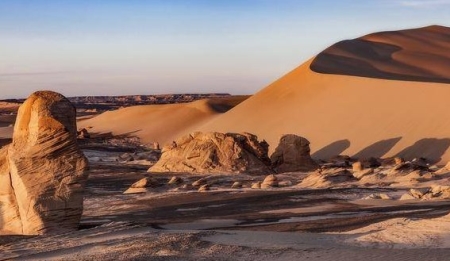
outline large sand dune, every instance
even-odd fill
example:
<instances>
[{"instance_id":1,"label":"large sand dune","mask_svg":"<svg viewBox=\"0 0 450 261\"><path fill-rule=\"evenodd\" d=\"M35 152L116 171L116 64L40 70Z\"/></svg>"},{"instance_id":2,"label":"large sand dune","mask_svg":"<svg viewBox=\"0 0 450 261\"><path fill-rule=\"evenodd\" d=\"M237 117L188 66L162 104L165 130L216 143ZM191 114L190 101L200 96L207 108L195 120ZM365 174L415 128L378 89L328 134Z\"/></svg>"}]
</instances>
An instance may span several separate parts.
<instances>
[{"instance_id":1,"label":"large sand dune","mask_svg":"<svg viewBox=\"0 0 450 261\"><path fill-rule=\"evenodd\" d=\"M267 140L273 150L282 134L293 133L306 137L311 141L313 158L325 158L340 154L363 157L375 156L380 157L399 155L406 158L425 157L437 162L450 161L450 111L447 106L450 95L450 85L436 82L445 82L450 80L450 28L433 26L412 30L374 34L355 40L340 43L302 65L225 114L214 119L202 126L202 130L241 132L245 131L254 133ZM394 45L399 50L365 50L353 45L355 43L373 47L380 43ZM349 63L347 68L340 61L347 57L363 62L370 67L362 67L355 63ZM312 63L317 65L317 58L324 73L313 72L310 67ZM342 56L335 59L324 57L331 52ZM391 74L404 81L394 80ZM349 76L359 75L368 77Z\"/></svg>"},{"instance_id":2,"label":"large sand dune","mask_svg":"<svg viewBox=\"0 0 450 261\"><path fill-rule=\"evenodd\" d=\"M90 132L97 133L111 133L115 135L127 135L139 137L143 143L158 142L162 144L172 141L185 132L195 131L200 125L222 113L226 112L237 104L248 98L248 96L233 96L235 97L205 99L189 103L160 105L147 105L127 107L114 111L109 111L99 115L91 119L79 121L78 128L88 128Z\"/></svg>"}]
</instances>

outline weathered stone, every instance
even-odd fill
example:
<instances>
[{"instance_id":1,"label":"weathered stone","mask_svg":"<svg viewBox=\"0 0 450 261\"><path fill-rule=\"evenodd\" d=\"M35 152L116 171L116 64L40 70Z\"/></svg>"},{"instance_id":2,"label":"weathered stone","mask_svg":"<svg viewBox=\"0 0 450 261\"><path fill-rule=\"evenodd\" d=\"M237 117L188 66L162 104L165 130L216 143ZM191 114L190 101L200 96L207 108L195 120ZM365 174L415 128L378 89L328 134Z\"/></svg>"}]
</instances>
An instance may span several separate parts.
<instances>
[{"instance_id":1,"label":"weathered stone","mask_svg":"<svg viewBox=\"0 0 450 261\"><path fill-rule=\"evenodd\" d=\"M418 198L416 198L409 193L406 193L402 195L399 200L414 200Z\"/></svg>"},{"instance_id":2,"label":"weathered stone","mask_svg":"<svg viewBox=\"0 0 450 261\"><path fill-rule=\"evenodd\" d=\"M364 168L361 162L359 161L355 162L352 165L352 170L355 172L362 171Z\"/></svg>"},{"instance_id":3,"label":"weathered stone","mask_svg":"<svg viewBox=\"0 0 450 261\"><path fill-rule=\"evenodd\" d=\"M351 172L345 169L339 168L335 169L328 169L321 171L317 171L310 174L304 179L302 181L298 186L305 187L323 188L330 187L339 186L343 183L346 187L352 182L358 181L353 176Z\"/></svg>"},{"instance_id":4,"label":"weathered stone","mask_svg":"<svg viewBox=\"0 0 450 261\"><path fill-rule=\"evenodd\" d=\"M145 177L136 182L131 185L131 188L141 188L158 187L159 185L159 183L155 180L149 177Z\"/></svg>"},{"instance_id":5,"label":"weathered stone","mask_svg":"<svg viewBox=\"0 0 450 261\"><path fill-rule=\"evenodd\" d=\"M168 181L168 185L178 185L183 183L184 182L182 178L175 176L174 176Z\"/></svg>"},{"instance_id":6,"label":"weathered stone","mask_svg":"<svg viewBox=\"0 0 450 261\"><path fill-rule=\"evenodd\" d=\"M206 173L239 173L262 174L267 174L272 172L269 166L269 159L267 155L267 147L263 143L258 141L256 136L248 133L239 134L233 133L221 133L215 132L205 133L197 132L182 137L169 146L165 146L162 151L162 155L159 161L149 169L149 172L183 172Z\"/></svg>"},{"instance_id":7,"label":"weathered stone","mask_svg":"<svg viewBox=\"0 0 450 261\"><path fill-rule=\"evenodd\" d=\"M46 91L41 91L33 94L25 101L19 109L14 130L12 143L2 150L0 164L0 211L0 229L20 234L42 234L56 232L69 231L78 228L83 208L83 193L88 174L88 162L77 145L76 114L75 109L68 99L57 93Z\"/></svg>"},{"instance_id":8,"label":"weathered stone","mask_svg":"<svg viewBox=\"0 0 450 261\"><path fill-rule=\"evenodd\" d=\"M409 193L415 198L419 199L423 197L424 195L430 191L430 188L413 188L415 189L410 189Z\"/></svg>"},{"instance_id":9,"label":"weathered stone","mask_svg":"<svg viewBox=\"0 0 450 261\"><path fill-rule=\"evenodd\" d=\"M242 188L243 185L242 182L237 181L233 183L231 187L232 188Z\"/></svg>"},{"instance_id":10,"label":"weathered stone","mask_svg":"<svg viewBox=\"0 0 450 261\"><path fill-rule=\"evenodd\" d=\"M202 192L209 191L210 189L210 185L206 184L201 186L200 187L198 190L198 192Z\"/></svg>"},{"instance_id":11,"label":"weathered stone","mask_svg":"<svg viewBox=\"0 0 450 261\"><path fill-rule=\"evenodd\" d=\"M272 174L266 177L261 184L261 188L267 188L278 187L278 180L276 176Z\"/></svg>"},{"instance_id":12,"label":"weathered stone","mask_svg":"<svg viewBox=\"0 0 450 261\"><path fill-rule=\"evenodd\" d=\"M205 178L202 178L198 179L199 180L193 182L192 185L194 187L199 187L203 185L207 184L207 179Z\"/></svg>"},{"instance_id":13,"label":"weathered stone","mask_svg":"<svg viewBox=\"0 0 450 261\"><path fill-rule=\"evenodd\" d=\"M281 137L279 144L270 158L272 163L272 167L279 173L287 172L304 171L309 171L314 170L318 168L318 164L311 158L310 153L309 141L302 137L292 134L288 134Z\"/></svg>"}]
</instances>

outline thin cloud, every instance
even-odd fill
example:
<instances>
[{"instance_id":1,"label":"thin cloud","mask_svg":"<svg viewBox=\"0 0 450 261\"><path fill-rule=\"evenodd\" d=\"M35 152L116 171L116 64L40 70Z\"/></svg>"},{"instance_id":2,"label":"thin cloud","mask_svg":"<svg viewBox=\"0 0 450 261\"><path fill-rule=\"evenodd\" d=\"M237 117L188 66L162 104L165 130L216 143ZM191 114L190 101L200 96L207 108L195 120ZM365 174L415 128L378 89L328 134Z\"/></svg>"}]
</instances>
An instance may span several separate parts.
<instances>
[{"instance_id":1,"label":"thin cloud","mask_svg":"<svg viewBox=\"0 0 450 261\"><path fill-rule=\"evenodd\" d=\"M425 8L442 6L446 5L450 5L450 0L406 0L402 1L398 1L400 5L408 7Z\"/></svg>"}]
</instances>

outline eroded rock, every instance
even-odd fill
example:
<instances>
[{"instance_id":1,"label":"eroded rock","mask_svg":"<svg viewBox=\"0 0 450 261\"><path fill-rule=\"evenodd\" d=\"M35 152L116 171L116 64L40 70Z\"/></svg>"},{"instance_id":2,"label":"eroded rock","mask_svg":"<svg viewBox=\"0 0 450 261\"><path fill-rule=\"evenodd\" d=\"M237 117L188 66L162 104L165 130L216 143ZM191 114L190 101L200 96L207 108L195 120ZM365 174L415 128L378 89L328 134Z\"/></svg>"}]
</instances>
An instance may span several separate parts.
<instances>
[{"instance_id":1,"label":"eroded rock","mask_svg":"<svg viewBox=\"0 0 450 261\"><path fill-rule=\"evenodd\" d=\"M0 155L0 229L9 231L13 233L33 235L74 230L78 228L83 208L83 193L88 174L88 162L77 144L76 113L75 109L68 99L57 93L49 91L41 91L33 94L27 99L19 109L14 130L12 143L3 149Z\"/></svg>"},{"instance_id":2,"label":"eroded rock","mask_svg":"<svg viewBox=\"0 0 450 261\"><path fill-rule=\"evenodd\" d=\"M267 155L267 147L264 142L259 142L256 136L248 133L239 134L233 133L225 133L211 132L207 133L197 132L182 137L168 146L165 146L162 151L162 155L159 161L149 169L149 172L176 172L211 173L239 173L262 174L267 174L272 172L268 166L270 161Z\"/></svg>"},{"instance_id":3,"label":"eroded rock","mask_svg":"<svg viewBox=\"0 0 450 261\"><path fill-rule=\"evenodd\" d=\"M271 160L272 166L276 171L278 173L288 172L303 171L309 171L314 170L318 168L318 164L311 158L310 153L309 141L302 137L292 134L288 134L281 137L279 144L270 158Z\"/></svg>"}]
</instances>

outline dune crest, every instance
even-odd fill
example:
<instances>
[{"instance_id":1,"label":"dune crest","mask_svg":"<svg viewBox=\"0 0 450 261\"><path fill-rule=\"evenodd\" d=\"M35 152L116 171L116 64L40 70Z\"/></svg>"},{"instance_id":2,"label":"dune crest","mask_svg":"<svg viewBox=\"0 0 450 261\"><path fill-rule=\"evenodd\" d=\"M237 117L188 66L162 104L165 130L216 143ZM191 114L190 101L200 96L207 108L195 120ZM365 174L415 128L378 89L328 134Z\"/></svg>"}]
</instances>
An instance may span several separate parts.
<instances>
[{"instance_id":1,"label":"dune crest","mask_svg":"<svg viewBox=\"0 0 450 261\"><path fill-rule=\"evenodd\" d=\"M446 83L450 83L450 54L448 51L450 48L450 28L439 26L431 26L421 28L397 31L383 32L371 34L355 39L338 42L317 55L311 64L311 69L316 72L320 73L346 75L385 79L411 81L416 81Z\"/></svg>"}]
</instances>

